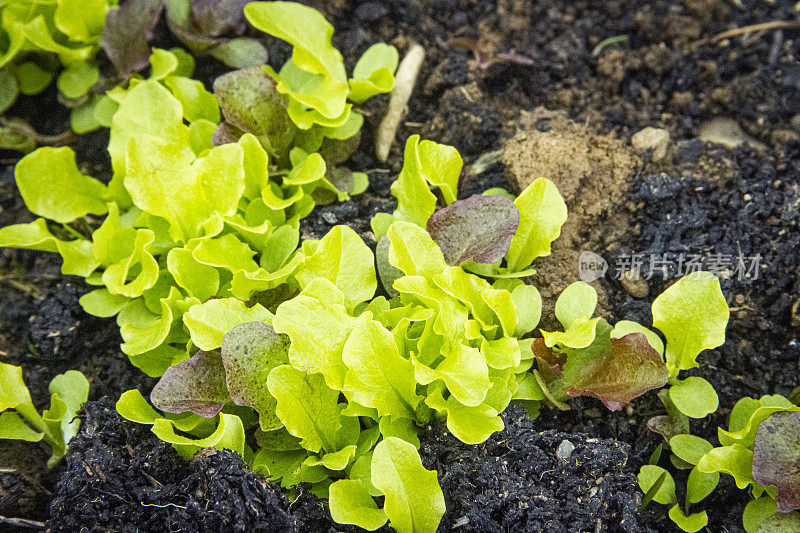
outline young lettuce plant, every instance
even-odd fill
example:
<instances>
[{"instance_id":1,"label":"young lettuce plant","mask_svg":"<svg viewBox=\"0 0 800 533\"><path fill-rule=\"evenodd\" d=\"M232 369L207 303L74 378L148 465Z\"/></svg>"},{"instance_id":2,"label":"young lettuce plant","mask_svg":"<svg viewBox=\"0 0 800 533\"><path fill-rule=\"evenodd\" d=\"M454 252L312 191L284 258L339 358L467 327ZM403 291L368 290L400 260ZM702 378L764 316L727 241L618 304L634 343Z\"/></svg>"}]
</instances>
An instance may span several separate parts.
<instances>
[{"instance_id":1,"label":"young lettuce plant","mask_svg":"<svg viewBox=\"0 0 800 533\"><path fill-rule=\"evenodd\" d=\"M89 383L80 371L70 370L53 378L49 385L51 396L50 408L39 414L32 402L29 391L23 380L21 367L0 363L0 439L14 439L35 442L43 441L51 447L51 456L48 461L48 467L52 467L64 456L68 442L77 434L80 422L75 417L78 411L88 397Z\"/></svg>"},{"instance_id":2,"label":"young lettuce plant","mask_svg":"<svg viewBox=\"0 0 800 533\"><path fill-rule=\"evenodd\" d=\"M319 154L291 153L293 165L279 183L270 179L268 155L254 136L246 133L235 143L213 146L211 138L221 115L215 98L198 82L181 75L186 69L179 56L163 50L154 50L150 80L132 79L128 89L116 88L107 95L118 106L112 117L109 145L113 174L108 186L80 172L70 148L43 148L21 159L15 170L16 183L30 211L42 217L30 223L0 228L0 245L61 253L64 260L62 273L81 276L98 288L81 298L81 304L88 313L104 317L116 316L123 339L122 350L147 374L157 376L207 343L201 335L222 335L236 324L272 316L262 305L245 306L253 289L280 285L281 268L291 262L299 241L298 222L313 209L315 190L324 188L341 194L325 177L326 165ZM211 305L201 311L192 308L209 300Z\"/></svg>"},{"instance_id":3,"label":"young lettuce plant","mask_svg":"<svg viewBox=\"0 0 800 533\"><path fill-rule=\"evenodd\" d=\"M377 285L374 254L351 229L337 225L321 241L306 241L279 278L270 282L252 278L251 293L240 297L279 303L273 316L234 327L221 340L215 335L190 359L168 369L150 395L154 407L168 414L159 415L133 390L121 397L117 410L131 420L153 424L153 432L172 443L197 446L219 430L222 418L249 406L258 416L242 423L244 431L255 430L256 450L245 445L243 454L257 471L263 472L289 489L307 482L318 495L329 498L334 520L374 530L388 522L399 531L436 531L445 503L434 472L423 469L417 450L419 428L435 418L443 419L454 436L467 443L480 443L504 427L500 414L513 399L524 401L542 397L527 371L532 363L531 339L524 338L538 325L542 302L537 290L512 277L490 281L464 270L458 262L481 260L499 261L507 254L514 237L539 239L537 231L518 232L519 220L540 220L525 202L518 207L506 196L478 196L449 204L455 221L470 209L496 229L482 233L483 240L498 241L491 245L447 229L448 213L444 213L438 230L443 248L423 226L406 220L394 220L385 231L386 264L393 276L381 280L395 291L395 297L375 296ZM169 416L203 416L216 421L202 431L176 437L177 424ZM430 162L437 162L436 153L448 153L453 149L429 142ZM211 315L214 300L193 308L197 314ZM414 157L406 165L422 167Z\"/></svg>"},{"instance_id":4,"label":"young lettuce plant","mask_svg":"<svg viewBox=\"0 0 800 533\"><path fill-rule=\"evenodd\" d=\"M379 240L378 261L381 278L386 289L392 294L390 270L383 271L380 266L385 264L386 243L384 237L394 221L406 221L425 228L443 252L448 266L460 265L466 270L484 277L497 279L526 277L536 272L530 266L536 259L551 254L551 242L557 238L567 217L567 208L555 185L545 178L538 178L513 201L505 191L499 190L457 201L458 185L464 163L455 148L425 140L421 141L418 135L413 135L406 142L403 167L390 192L399 201L394 213L379 213L372 218L371 225L375 237ZM445 207L437 211L437 196L430 190L434 186Z\"/></svg>"},{"instance_id":5,"label":"young lettuce plant","mask_svg":"<svg viewBox=\"0 0 800 533\"><path fill-rule=\"evenodd\" d=\"M679 371L699 366L695 359L703 350L718 347L723 343L729 312L717 278L710 273L700 272L681 278L657 298L653 304L654 327L658 328L667 340L666 345L655 332L635 322L623 320L612 327L604 318L592 318L597 304L597 292L585 282L576 282L565 289L556 301L555 314L565 331L542 332L543 337L534 341L533 350L538 365L533 374L550 402L565 409L563 402L569 397L590 396L600 399L610 409L615 410L646 391L670 386L658 393L671 416L651 420L651 426L663 432L685 427L688 433L688 418L702 418L717 409L718 399L713 387L701 377L690 377L682 380L678 377Z\"/></svg>"},{"instance_id":6,"label":"young lettuce plant","mask_svg":"<svg viewBox=\"0 0 800 533\"><path fill-rule=\"evenodd\" d=\"M276 100L272 93L276 92L286 97L285 111L296 126L295 145L309 152L322 152L331 167L346 160L358 144L358 133L365 118L352 107L377 94L390 92L395 84L393 75L398 63L398 51L392 46L380 43L370 47L358 61L354 68L352 77L348 79L342 56L331 44L333 26L316 10L297 2L251 2L245 6L244 13L248 21L256 28L293 45L292 57L277 71L266 65L264 69L274 83L258 85L270 100ZM235 119L225 110L226 121L237 130L249 125ZM234 111L233 117L246 113L246 108Z\"/></svg>"},{"instance_id":7,"label":"young lettuce plant","mask_svg":"<svg viewBox=\"0 0 800 533\"><path fill-rule=\"evenodd\" d=\"M695 443L689 432L689 418L702 418L718 409L718 397L710 383L699 377L679 378L679 372L698 366L696 359L703 350L715 348L724 343L729 310L717 278L710 273L698 272L680 279L657 297L652 306L653 324L664 336L666 343L652 330L632 321L621 321L612 327L604 318L592 318L597 304L597 292L585 282L576 282L565 289L556 301L555 314L565 331L542 331L543 336L532 343L537 367L531 371L543 395L544 400L562 409L569 408L565 402L569 397L588 396L599 398L610 410L615 410L647 391L657 389L668 414L651 419L648 424L651 429L662 434L669 443ZM674 501L667 502L664 494L675 488L672 478L657 480L662 470L647 464L642 470L640 483L646 494L645 501L674 504L669 514L676 523L688 531L696 531L707 524L706 512L689 514L689 506L705 497L695 485L704 486L717 483L706 473L697 470L689 479L690 488L684 510Z\"/></svg>"},{"instance_id":8,"label":"young lettuce plant","mask_svg":"<svg viewBox=\"0 0 800 533\"><path fill-rule=\"evenodd\" d=\"M398 531L434 531L444 510L444 500L434 472L424 470L417 452L416 423L430 420L430 409L422 409L411 360L403 358L390 331L374 318L373 311L389 312L388 303L367 304L377 287L372 252L351 229L338 225L319 242L305 241L301 258L280 287L260 292L259 298L271 298L273 293L300 293L278 306L274 317L234 327L219 343L219 352L212 347L167 370L150 395L153 406L168 413L190 413L207 417L219 416L219 425L236 405L254 408L258 416L242 428L255 430L256 453L245 448L243 455L250 460L252 467L291 489L301 482L310 483L317 495L330 496L333 516L344 523L358 523L375 530L389 520ZM130 390L118 403L120 414L138 422L153 423L153 432L170 442L179 441L173 433L177 425L165 417L141 416L143 400ZM195 441L181 440L177 444L207 445L208 437L201 433ZM382 510L370 494L385 496Z\"/></svg>"},{"instance_id":9,"label":"young lettuce plant","mask_svg":"<svg viewBox=\"0 0 800 533\"><path fill-rule=\"evenodd\" d=\"M51 2L8 1L0 4L0 30L5 47L0 59L0 113L5 112L16 100L20 93L29 95L41 93L57 76L58 89L66 99L77 103L101 77L95 59L107 14L115 8L117 0L94 0L87 2L79 2L75 0L55 0ZM6 123L0 133L0 147L29 151L35 146L36 136L31 127L18 120Z\"/></svg>"},{"instance_id":10,"label":"young lettuce plant","mask_svg":"<svg viewBox=\"0 0 800 533\"><path fill-rule=\"evenodd\" d=\"M672 452L670 459L676 468L690 469L686 489L685 514L678 504L673 477L668 471L658 465L658 454L640 471L639 482L646 495L645 502L653 501L671 506L669 516L684 531L695 532L706 526L708 519L706 510L689 515L689 507L702 501L717 487L721 472L732 476L738 488L749 489L754 499L744 508L743 525L747 533L766 533L776 531L796 531L800 525L800 437L800 408L778 394L758 399L742 398L732 409L728 430L720 428L718 436L721 446L715 447L705 439L687 434L675 434L669 441Z\"/></svg>"}]
</instances>

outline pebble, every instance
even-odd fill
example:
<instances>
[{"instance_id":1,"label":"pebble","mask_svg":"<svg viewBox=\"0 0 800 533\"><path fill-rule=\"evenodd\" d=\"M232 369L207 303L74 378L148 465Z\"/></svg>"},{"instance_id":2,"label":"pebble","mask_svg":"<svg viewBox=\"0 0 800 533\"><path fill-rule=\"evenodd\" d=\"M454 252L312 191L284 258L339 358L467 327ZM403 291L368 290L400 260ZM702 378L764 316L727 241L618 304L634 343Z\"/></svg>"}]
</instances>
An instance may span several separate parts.
<instances>
[{"instance_id":1,"label":"pebble","mask_svg":"<svg viewBox=\"0 0 800 533\"><path fill-rule=\"evenodd\" d=\"M659 128L647 127L633 135L631 140L633 148L641 152L652 149L652 161L659 161L665 157L670 136L668 131Z\"/></svg>"},{"instance_id":2,"label":"pebble","mask_svg":"<svg viewBox=\"0 0 800 533\"><path fill-rule=\"evenodd\" d=\"M646 298L649 293L649 287L647 282L637 269L633 268L625 272L621 277L620 281L624 289L632 296L636 298Z\"/></svg>"},{"instance_id":3,"label":"pebble","mask_svg":"<svg viewBox=\"0 0 800 533\"><path fill-rule=\"evenodd\" d=\"M556 452L556 457L561 461L566 461L571 455L575 448L575 447L570 441L565 439L559 445Z\"/></svg>"},{"instance_id":4,"label":"pebble","mask_svg":"<svg viewBox=\"0 0 800 533\"><path fill-rule=\"evenodd\" d=\"M738 122L730 118L717 117L704 122L699 128L699 137L702 141L719 144L732 149L737 147L749 140L748 136L742 129Z\"/></svg>"},{"instance_id":5,"label":"pebble","mask_svg":"<svg viewBox=\"0 0 800 533\"><path fill-rule=\"evenodd\" d=\"M793 129L799 133L800 133L800 114L796 114L790 119L790 124Z\"/></svg>"},{"instance_id":6,"label":"pebble","mask_svg":"<svg viewBox=\"0 0 800 533\"><path fill-rule=\"evenodd\" d=\"M789 129L777 129L772 132L771 137L773 141L777 144L786 144L790 142L795 142L800 139L800 135L797 131Z\"/></svg>"}]
</instances>

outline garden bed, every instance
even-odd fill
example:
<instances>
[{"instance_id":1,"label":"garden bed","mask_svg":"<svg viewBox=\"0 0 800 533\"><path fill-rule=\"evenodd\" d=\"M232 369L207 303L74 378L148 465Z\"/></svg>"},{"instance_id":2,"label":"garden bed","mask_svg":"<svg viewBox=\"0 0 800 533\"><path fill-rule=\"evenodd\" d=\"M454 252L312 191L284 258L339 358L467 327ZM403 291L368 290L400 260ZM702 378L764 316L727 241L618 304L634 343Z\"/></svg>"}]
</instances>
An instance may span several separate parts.
<instances>
[{"instance_id":1,"label":"garden bed","mask_svg":"<svg viewBox=\"0 0 800 533\"><path fill-rule=\"evenodd\" d=\"M422 44L427 55L387 164L373 156L373 136L388 98L370 99L361 143L349 166L370 176L368 191L344 203L318 208L301 223L301 238L320 238L337 223L349 225L373 247L369 217L396 207L388 189L402 166L403 141L412 134L457 147L465 161L460 198L497 186L518 192L540 174L552 180L564 196L571 217L533 280L550 308L556 295L578 278L578 257L583 250L597 253L609 263L607 276L591 284L599 291L601 316L651 323L650 304L670 283L658 274L635 285L615 279L615 267L634 255L664 257L665 253L759 257L757 276L722 275L722 288L731 310L725 346L701 354L699 368L690 372L711 382L719 394L720 410L694 424L693 433L713 441L739 397L790 393L800 382L797 303L800 299L800 51L796 27L714 39L723 31L776 20L797 21L792 2L745 1L743 8L726 1L582 1L395 0L384 2L316 2L336 28L334 41L350 69L366 47L375 42L391 42L403 51L412 41ZM80 433L54 471L45 470L46 455L36 456L20 444L0 441L0 514L44 523L54 531L74 531L87 522L102 530L206 530L323 531L335 526L323 504L307 492L291 504L269 483L251 473L237 456L226 451L185 462L146 429L121 419L112 407L122 391L137 388L146 396L155 382L129 364L114 320L89 317L77 302L90 289L80 279L61 276L57 255L2 248L0 255L0 354L3 362L21 365L37 408L47 404L49 379L68 369L80 369L92 383ZM465 446L436 426L423 431L420 453L425 467L437 469L448 509L439 530L486 531L678 531L658 505L636 514L641 498L635 476L662 438L647 429L647 419L664 411L654 392L613 413L591 398L574 399L569 411L546 409L532 422L522 408L509 409L504 415L507 429L480 446ZM741 513L750 496L724 475L720 487L705 503L710 519L708 531L742 531ZM68 127L53 90L20 100L10 112L28 118L39 130L54 134ZM9 153L0 176L0 226L32 220L13 183L14 154ZM110 177L106 132L83 136L77 146L79 168L97 177ZM649 126L669 133L666 154L641 148L631 137ZM269 38L270 64L281 65L289 55L289 47ZM198 73L207 83L226 69L209 59L198 64ZM719 117L739 130L709 133L708 122ZM154 44L166 48L176 45L162 24ZM564 441L576 448L563 460L557 456ZM627 38L596 50L603 40L617 35Z\"/></svg>"}]
</instances>

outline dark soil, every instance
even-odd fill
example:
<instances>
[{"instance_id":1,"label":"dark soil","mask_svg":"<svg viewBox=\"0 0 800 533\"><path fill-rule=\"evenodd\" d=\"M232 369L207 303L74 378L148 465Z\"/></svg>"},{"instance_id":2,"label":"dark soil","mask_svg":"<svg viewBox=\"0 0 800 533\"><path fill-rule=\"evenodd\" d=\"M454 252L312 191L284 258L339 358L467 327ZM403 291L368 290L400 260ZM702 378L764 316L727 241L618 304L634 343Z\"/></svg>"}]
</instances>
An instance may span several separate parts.
<instances>
[{"instance_id":1,"label":"dark soil","mask_svg":"<svg viewBox=\"0 0 800 533\"><path fill-rule=\"evenodd\" d=\"M775 20L798 20L791 0L745 0L743 9L726 0L656 0L649 2L578 0L394 0L382 1L309 2L326 11L336 28L335 42L351 68L360 53L376 41L394 42L402 51L410 40L426 47L426 61L388 163L380 165L372 154L373 132L382 115L385 96L368 102L361 147L348 166L370 174L370 189L347 203L319 208L302 224L303 237L321 237L333 224L346 223L370 241L369 216L394 208L388 189L401 166L403 141L413 133L458 147L468 168L485 153L501 150L501 159L478 172L465 172L460 188L461 197L498 185L513 190L533 176L519 176L519 158L508 160L521 131L550 132L579 140L578 129L586 128L585 146L598 146L598 138L609 134L617 150L629 151L630 136L646 126L665 128L672 136L666 158L654 163L650 153L636 154L632 166L612 184L605 166L589 168L576 186L565 172L571 213L586 214L554 247L553 268L543 267L535 283L548 295L577 278L573 255L587 249L601 254L612 264L624 254L713 253L762 257L759 279L724 279L722 285L732 310L726 345L701 356L697 373L713 383L720 395L720 412L693 425L694 432L713 441L734 402L744 396L789 392L800 383L797 321L792 325L792 307L800 298L800 43L797 29L750 33L712 43L712 37L725 30ZM60 276L58 259L47 254L0 250L0 359L22 366L37 405L46 406L50 377L69 368L80 368L92 382L90 399L109 398L88 406L82 431L55 472L43 474L46 454L0 442L0 464L15 467L0 474L0 515L24 517L72 530L92 519L106 530L165 530L172 526L230 530L237 523L253 529L283 524L281 531L324 531L332 527L324 504L305 492L288 508L271 486L248 473L239 459L224 452L183 463L147 430L117 419L111 403L126 389L137 387L147 394L153 383L129 364L120 351L116 322L86 317L76 302L86 288L81 281ZM547 410L533 423L517 408L506 413L508 429L480 446L464 446L435 428L422 439L425 466L438 468L449 509L442 526L474 531L594 531L599 519L603 531L674 531L663 506L652 505L645 515L636 515L635 474L661 439L646 429L646 419L663 411L654 394L647 394L621 412L608 413L597 400L577 399L568 412ZM636 298L610 275L599 282L604 315L650 322L650 302L671 282L656 275L647 281L647 296ZM709 531L741 531L741 512L749 496L724 477L721 486L704 504L710 515ZM52 92L20 101L11 112L29 118L44 133L63 131L65 117ZM713 117L733 118L751 140L734 150L698 140L701 123ZM31 221L15 189L11 166L0 172L0 225ZM108 178L104 132L79 140L79 161L89 174ZM267 40L273 64L281 64L289 49L275 40ZM552 454L565 438L577 447L563 465ZM558 114L559 120L521 120L522 112L539 113L539 107ZM199 61L198 72L209 80L222 71L220 64ZM628 40L592 53L601 40L622 34ZM247 507L246 491L260 504ZM162 31L159 44L173 45Z\"/></svg>"},{"instance_id":2,"label":"dark soil","mask_svg":"<svg viewBox=\"0 0 800 533\"><path fill-rule=\"evenodd\" d=\"M85 404L80 433L71 444L71 451L64 461L46 527L51 532L98 531L147 531L248 531L313 533L320 531L352 531L332 523L326 505L306 492L291 505L277 486L250 472L237 454L227 451L198 454L190 463L182 460L172 448L155 437L147 428L121 419L108 399ZM514 406L504 415L508 428L477 447L465 445L450 435L442 424L428 429L421 451L426 467L437 468L449 509L442 522L441 531L457 527L464 531L499 531L506 530L563 532L596 530L634 532L649 531L635 511L639 501L635 476L627 469L628 445L612 440L551 431L539 432L520 406ZM571 445L575 448L562 459L556 457L557 448Z\"/></svg>"},{"instance_id":3,"label":"dark soil","mask_svg":"<svg viewBox=\"0 0 800 533\"><path fill-rule=\"evenodd\" d=\"M85 404L80 433L71 443L71 453L66 457L62 466L63 473L56 487L56 495L50 505L50 517L46 526L48 531L70 533L77 531L180 531L261 532L284 533L294 529L294 520L287 511L288 501L277 486L248 470L241 457L235 452L210 450L196 455L191 462L183 461L171 447L154 436L147 427L125 421L115 411L114 402L105 400Z\"/></svg>"},{"instance_id":4,"label":"dark soil","mask_svg":"<svg viewBox=\"0 0 800 533\"><path fill-rule=\"evenodd\" d=\"M600 439L584 434L563 433L552 430L541 432L536 421L531 421L522 406L514 405L504 413L506 429L478 446L465 445L452 436L441 424L426 434L420 451L428 468L436 468L445 495L447 510L440 527L442 531L459 528L464 531L537 531L548 532L601 531L642 532L651 531L646 522L636 511L640 501L637 479L628 466L630 449L628 445L612 439Z\"/></svg>"}]
</instances>

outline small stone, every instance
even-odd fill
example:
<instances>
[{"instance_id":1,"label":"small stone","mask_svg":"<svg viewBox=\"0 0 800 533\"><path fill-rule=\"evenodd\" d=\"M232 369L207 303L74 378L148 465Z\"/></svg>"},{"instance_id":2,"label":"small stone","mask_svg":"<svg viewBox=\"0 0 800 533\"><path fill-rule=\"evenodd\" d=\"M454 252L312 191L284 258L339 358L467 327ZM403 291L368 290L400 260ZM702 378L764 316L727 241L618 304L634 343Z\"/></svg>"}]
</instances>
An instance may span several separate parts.
<instances>
[{"instance_id":1,"label":"small stone","mask_svg":"<svg viewBox=\"0 0 800 533\"><path fill-rule=\"evenodd\" d=\"M738 122L733 119L718 117L707 121L700 125L699 132L699 137L702 141L719 144L732 149L736 148L749 140L748 136L742 129Z\"/></svg>"},{"instance_id":2,"label":"small stone","mask_svg":"<svg viewBox=\"0 0 800 533\"><path fill-rule=\"evenodd\" d=\"M728 87L721 87L713 90L711 96L712 100L719 103L724 104L729 104L733 99L733 91Z\"/></svg>"},{"instance_id":3,"label":"small stone","mask_svg":"<svg viewBox=\"0 0 800 533\"><path fill-rule=\"evenodd\" d=\"M790 125L793 129L799 133L800 133L800 114L796 114L791 118L790 123Z\"/></svg>"},{"instance_id":4,"label":"small stone","mask_svg":"<svg viewBox=\"0 0 800 533\"><path fill-rule=\"evenodd\" d=\"M677 92L673 93L671 101L671 105L678 108L685 108L689 106L693 103L694 99L693 93L689 91L682 92Z\"/></svg>"},{"instance_id":5,"label":"small stone","mask_svg":"<svg viewBox=\"0 0 800 533\"><path fill-rule=\"evenodd\" d=\"M330 212L323 212L321 215L325 222L326 222L331 225L336 225L338 222L338 218L334 213Z\"/></svg>"},{"instance_id":6,"label":"small stone","mask_svg":"<svg viewBox=\"0 0 800 533\"><path fill-rule=\"evenodd\" d=\"M647 282L640 274L637 268L632 268L622 275L620 280L623 287L632 297L642 299L647 297L649 293L649 287Z\"/></svg>"},{"instance_id":7,"label":"small stone","mask_svg":"<svg viewBox=\"0 0 800 533\"><path fill-rule=\"evenodd\" d=\"M658 161L662 159L666 156L667 147L670 139L669 132L663 129L647 127L633 135L631 141L634 148L641 152L652 149L652 161Z\"/></svg>"},{"instance_id":8,"label":"small stone","mask_svg":"<svg viewBox=\"0 0 800 533\"><path fill-rule=\"evenodd\" d=\"M575 446L568 440L563 440L559 445L556 452L556 457L561 461L566 461L571 455L575 448Z\"/></svg>"},{"instance_id":9,"label":"small stone","mask_svg":"<svg viewBox=\"0 0 800 533\"><path fill-rule=\"evenodd\" d=\"M791 311L791 323L790 321L792 327L800 327L800 298L798 298L792 306Z\"/></svg>"},{"instance_id":10,"label":"small stone","mask_svg":"<svg viewBox=\"0 0 800 533\"><path fill-rule=\"evenodd\" d=\"M779 129L773 131L771 135L773 142L777 144L787 144L790 142L795 142L800 138L800 134L796 131L789 129Z\"/></svg>"}]
</instances>

